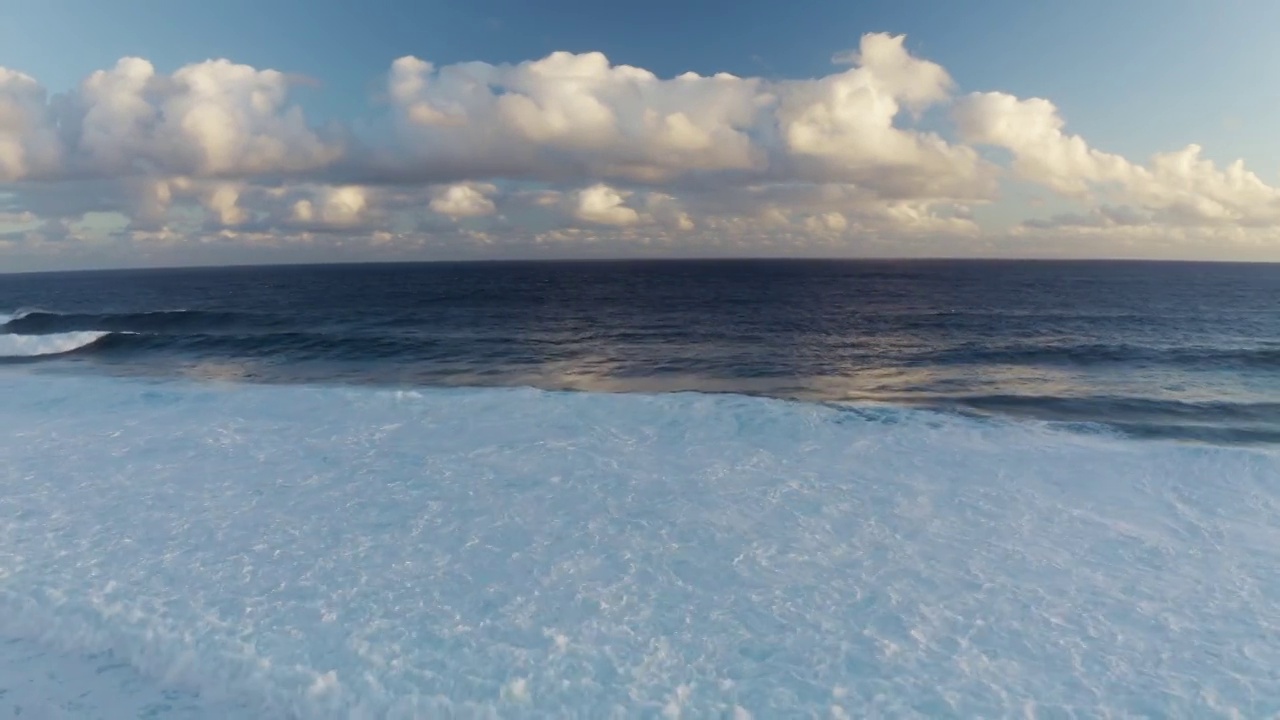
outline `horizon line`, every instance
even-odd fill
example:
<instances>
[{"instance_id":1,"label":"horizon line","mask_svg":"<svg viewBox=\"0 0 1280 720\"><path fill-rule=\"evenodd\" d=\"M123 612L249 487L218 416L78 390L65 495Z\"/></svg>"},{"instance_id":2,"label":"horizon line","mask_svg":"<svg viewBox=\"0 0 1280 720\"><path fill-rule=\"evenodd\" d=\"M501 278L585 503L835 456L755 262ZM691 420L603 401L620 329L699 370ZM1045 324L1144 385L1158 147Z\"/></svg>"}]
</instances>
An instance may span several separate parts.
<instances>
[{"instance_id":1,"label":"horizon line","mask_svg":"<svg viewBox=\"0 0 1280 720\"><path fill-rule=\"evenodd\" d=\"M865 257L823 257L734 256L730 257L668 257L646 258L629 257L615 258L578 257L558 258L494 258L403 260L354 260L307 262L262 262L256 263L131 266L61 269L0 271L0 277L39 275L59 275L128 272L211 270L233 270L279 268L315 268L336 267L440 265L489 265L612 264L699 263L750 263L767 262L790 263L924 263L1055 264L1091 264L1278 265L1280 260L1259 260L1107 257L1085 258L934 256L918 257L869 256Z\"/></svg>"}]
</instances>

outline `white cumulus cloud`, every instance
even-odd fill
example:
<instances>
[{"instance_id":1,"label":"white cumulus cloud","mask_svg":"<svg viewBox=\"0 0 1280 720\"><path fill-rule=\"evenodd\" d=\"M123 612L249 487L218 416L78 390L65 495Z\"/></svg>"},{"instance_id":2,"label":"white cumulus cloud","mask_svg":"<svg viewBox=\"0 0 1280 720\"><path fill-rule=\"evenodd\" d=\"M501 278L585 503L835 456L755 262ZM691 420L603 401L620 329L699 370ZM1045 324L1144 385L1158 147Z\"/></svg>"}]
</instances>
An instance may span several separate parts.
<instances>
[{"instance_id":1,"label":"white cumulus cloud","mask_svg":"<svg viewBox=\"0 0 1280 720\"><path fill-rule=\"evenodd\" d=\"M628 195L602 183L577 191L573 212L573 216L580 220L590 223L619 226L632 225L640 221L639 212L625 204Z\"/></svg>"},{"instance_id":2,"label":"white cumulus cloud","mask_svg":"<svg viewBox=\"0 0 1280 720\"><path fill-rule=\"evenodd\" d=\"M1083 137L1064 132L1065 122L1052 102L1038 98L1023 100L1002 92L972 94L955 105L954 114L960 133L969 142L1005 147L1013 154L1013 169L1022 177L1068 196L1082 199L1096 208L1086 216L1064 215L1049 223L1062 225L1131 226L1138 224L1280 226L1280 188L1267 184L1239 160L1223 168L1202 157L1202 147L1193 144L1176 151L1155 154L1145 165L1091 147Z\"/></svg>"},{"instance_id":3,"label":"white cumulus cloud","mask_svg":"<svg viewBox=\"0 0 1280 720\"><path fill-rule=\"evenodd\" d=\"M968 147L950 144L939 135L899 126L902 114L948 101L952 80L940 65L911 56L901 36L870 34L863 37L858 50L840 59L854 67L814 80L768 81L722 74L707 77L690 73L663 79L642 68L611 64L602 53L559 53L511 66L474 62L440 67L409 56L394 62L387 82L398 122L394 148L384 152L384 171L404 177L432 180L496 177L555 180L588 179L656 184L690 175L714 175L724 182L759 181L857 182L887 197L986 198L994 193L995 169Z\"/></svg>"},{"instance_id":4,"label":"white cumulus cloud","mask_svg":"<svg viewBox=\"0 0 1280 720\"><path fill-rule=\"evenodd\" d=\"M496 208L495 203L487 196L497 191L496 185L488 184L478 184L460 183L443 187L436 191L429 204L429 208L434 212L454 218L478 217L493 214Z\"/></svg>"},{"instance_id":5,"label":"white cumulus cloud","mask_svg":"<svg viewBox=\"0 0 1280 720\"><path fill-rule=\"evenodd\" d=\"M856 65L847 71L815 80L780 83L776 90L781 99L776 114L784 148L801 179L854 182L887 197L982 198L994 193L994 167L982 161L972 148L950 144L938 135L902 128L895 124L905 108L917 110L948 100L952 80L940 65L913 57L904 47L904 37L877 34L864 36L859 51L843 58Z\"/></svg>"},{"instance_id":6,"label":"white cumulus cloud","mask_svg":"<svg viewBox=\"0 0 1280 720\"><path fill-rule=\"evenodd\" d=\"M62 150L47 107L47 92L33 77L0 67L0 182L12 182L30 177L49 174L60 164Z\"/></svg>"},{"instance_id":7,"label":"white cumulus cloud","mask_svg":"<svg viewBox=\"0 0 1280 720\"><path fill-rule=\"evenodd\" d=\"M310 197L300 199L294 202L291 208L291 220L296 224L320 228L340 228L357 226L364 222L370 209L368 189L358 186L325 186L310 189Z\"/></svg>"},{"instance_id":8,"label":"white cumulus cloud","mask_svg":"<svg viewBox=\"0 0 1280 720\"><path fill-rule=\"evenodd\" d=\"M306 121L299 107L288 104L289 79L284 73L218 60L186 65L170 75L158 74L150 62L139 58L123 58L112 68L92 73L60 103L47 103L45 90L31 78L0 67L0 180L51 179L88 175L117 176L137 174L239 177L278 172L299 172L323 167L337 160L344 150L340 144L323 139Z\"/></svg>"},{"instance_id":9,"label":"white cumulus cloud","mask_svg":"<svg viewBox=\"0 0 1280 720\"><path fill-rule=\"evenodd\" d=\"M399 138L409 152L410 162L399 169L420 177L525 177L590 176L659 181L690 171L743 170L760 166L765 160L747 133L758 117L761 81L724 74L708 77L689 74L665 80L642 68L611 64L603 54L557 52L541 59L508 66L475 62L439 67L415 57L402 57L392 65L388 86L398 117Z\"/></svg>"}]
</instances>

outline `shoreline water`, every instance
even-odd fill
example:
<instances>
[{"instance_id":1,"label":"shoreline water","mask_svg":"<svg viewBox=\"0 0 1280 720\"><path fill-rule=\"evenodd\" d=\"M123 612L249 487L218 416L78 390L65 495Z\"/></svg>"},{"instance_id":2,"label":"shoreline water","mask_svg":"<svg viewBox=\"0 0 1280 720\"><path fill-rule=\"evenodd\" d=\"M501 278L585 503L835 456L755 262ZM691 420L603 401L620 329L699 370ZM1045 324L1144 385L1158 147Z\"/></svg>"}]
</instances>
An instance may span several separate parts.
<instances>
[{"instance_id":1,"label":"shoreline water","mask_svg":"<svg viewBox=\"0 0 1280 720\"><path fill-rule=\"evenodd\" d=\"M366 390L387 392L504 390L646 396L685 395L735 396L808 404L852 411L880 408L998 422L1026 423L1071 432L1111 435L1137 440L1167 441L1214 446L1269 448L1280 446L1280 403L1219 402L1196 397L1183 401L1155 401L1140 397L1048 397L1005 395L951 397L933 394L875 394L842 395L818 392L803 386L783 390L770 380L754 390L740 379L697 378L618 380L598 377L528 376L511 378L471 377L434 378L430 381L410 381L362 377L334 378L325 370L312 379L294 369L289 378L256 377L246 368L233 364L200 363L164 373L52 363L60 353L48 356L0 358L0 370L37 377L94 378L202 384Z\"/></svg>"},{"instance_id":2,"label":"shoreline water","mask_svg":"<svg viewBox=\"0 0 1280 720\"><path fill-rule=\"evenodd\" d=\"M65 652L36 640L19 637L0 637L0 715L25 720L117 720L124 718L163 718L171 720L213 720L238 717L233 709L201 698L199 693L170 686L164 680L143 674L130 664L115 658L111 652L96 653Z\"/></svg>"},{"instance_id":3,"label":"shoreline water","mask_svg":"<svg viewBox=\"0 0 1280 720\"><path fill-rule=\"evenodd\" d=\"M1186 445L1056 431L1034 423L991 421L888 408L842 411L828 406L725 395L617 395L510 389L380 390L0 373L3 390L0 505L12 520L0 532L11 562L0 589L4 619L63 647L113 651L155 685L166 677L205 697L239 701L250 719L290 708L300 717L405 717L450 709L457 716L660 713L672 706L691 714L832 712L943 716L1001 715L1033 701L1045 712L1197 714L1265 715L1280 709L1280 680L1263 670L1280 662L1265 629L1278 622L1280 457L1270 450Z\"/></svg>"}]
</instances>

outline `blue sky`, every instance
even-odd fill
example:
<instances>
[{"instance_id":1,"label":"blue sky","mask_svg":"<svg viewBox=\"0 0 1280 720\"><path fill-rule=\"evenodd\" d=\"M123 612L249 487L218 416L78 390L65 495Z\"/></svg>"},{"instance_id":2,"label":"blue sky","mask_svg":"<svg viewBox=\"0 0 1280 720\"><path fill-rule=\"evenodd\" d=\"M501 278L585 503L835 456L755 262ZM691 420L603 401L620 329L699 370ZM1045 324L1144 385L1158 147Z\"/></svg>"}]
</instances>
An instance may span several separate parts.
<instances>
[{"instance_id":1,"label":"blue sky","mask_svg":"<svg viewBox=\"0 0 1280 720\"><path fill-rule=\"evenodd\" d=\"M1194 142L1219 172L1238 157L1268 188L1280 184L1280 92L1269 79L1280 60L1280 4L1258 1L1213 5L1189 0L1067 3L989 2L652 2L641 6L576 2L378 2L365 4L294 0L155 3L141 0L8 0L0 28L0 66L31 76L50 95L74 91L92 71L112 68L121 56L145 57L160 77L213 57L310 78L315 84L291 83L288 103L300 105L311 127L337 122L367 136L385 131L388 67L401 56L413 56L441 67L474 60L496 65L539 60L553 52L603 52L612 63L642 67L665 79L687 71L784 82L828 77L847 68L831 64L832 55L857 47L864 33L906 34L904 48L915 58L941 66L955 83L948 99L933 101L920 121L901 113L895 126L937 133L950 143L965 145L951 117L968 93L1000 92L1022 100L1046 98L1065 122L1064 132L1141 167L1154 153L1175 152ZM978 217L983 240L967 243L940 238L935 245L915 243L903 254L1053 254L1049 237L1024 247L1006 237L1020 220L1050 216L1099 217L1100 208L1135 207L1147 216L1180 216L1176 208L1216 203L1214 232L1173 228L1187 237L1175 248L1134 249L1134 236L1117 240L1123 254L1268 257L1273 236L1254 232L1271 214L1271 196L1221 197L1168 199L1181 179L1154 188L1153 180L1085 172L1088 183L1126 185L1120 196L1088 198L1062 188L1075 182L1015 169L1018 151L1034 166L1038 148L1014 148L1008 138L968 145L1001 166L998 192L955 209L932 197L929 211ZM0 236L9 237L9 257L29 256L23 264L74 262L75 249L30 251L18 237L49 217L23 209L49 203L25 198L33 180L52 180L30 170L0 187L9 193L8 220L0 219ZM626 178L588 172L571 180L524 171L509 177L479 169L447 178L496 186L480 194L572 191L601 181L636 202ZM104 216L58 218L66 236L125 234L118 226L142 227L128 209L103 203ZM142 255L133 241L106 248L101 241L94 248L95 261L124 263ZM446 232L428 220L415 225L420 256L432 232ZM488 233L495 229L472 216L446 229ZM439 194L447 190L420 168L416 191ZM1240 244L1224 245L1231 217L1249 229ZM166 216L170 239L195 231ZM1106 238L1090 238L1087 250L1107 255ZM852 184L872 188L874 173L867 169ZM497 203L492 216L528 216ZM260 174L231 172L239 182L261 182ZM360 254L359 243L347 237L342 252ZM383 212L383 229L405 227ZM117 167L93 181L100 184L123 172ZM308 182L330 181L333 176L317 170ZM845 251L830 245L796 251ZM235 260L235 247L218 251ZM859 255L856 240L844 249Z\"/></svg>"}]
</instances>

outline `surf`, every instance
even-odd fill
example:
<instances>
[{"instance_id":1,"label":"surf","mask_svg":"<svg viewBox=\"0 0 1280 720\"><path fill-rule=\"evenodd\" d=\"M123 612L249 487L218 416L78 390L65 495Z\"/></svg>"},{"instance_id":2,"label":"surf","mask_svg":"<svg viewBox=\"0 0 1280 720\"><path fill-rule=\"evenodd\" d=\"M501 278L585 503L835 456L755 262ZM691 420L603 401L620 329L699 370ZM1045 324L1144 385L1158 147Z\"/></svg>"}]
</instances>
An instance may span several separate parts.
<instances>
[{"instance_id":1,"label":"surf","mask_svg":"<svg viewBox=\"0 0 1280 720\"><path fill-rule=\"evenodd\" d=\"M40 335L0 334L0 358L27 358L59 355L69 353L90 346L111 334L104 331L77 331Z\"/></svg>"},{"instance_id":2,"label":"surf","mask_svg":"<svg viewBox=\"0 0 1280 720\"><path fill-rule=\"evenodd\" d=\"M617 716L681 712L693 716L863 715L992 717L1023 713L1030 704L1047 714L1263 717L1280 711L1279 653L1265 630L1280 623L1280 455L1272 450L1198 446L1058 430L1047 423L971 417L891 406L843 407L724 394L613 394L490 388L391 390L365 387L273 386L9 374L0 374L0 432L18 441L0 446L0 544L11 558L0 586L0 633L77 657L109 652L147 682L238 707L238 717Z\"/></svg>"},{"instance_id":3,"label":"surf","mask_svg":"<svg viewBox=\"0 0 1280 720\"><path fill-rule=\"evenodd\" d=\"M183 310L157 310L134 312L60 312L31 309L0 316L0 326L9 332L20 334L47 334L88 330L145 333L172 333L210 331L233 326L247 316L242 314L213 311Z\"/></svg>"}]
</instances>

